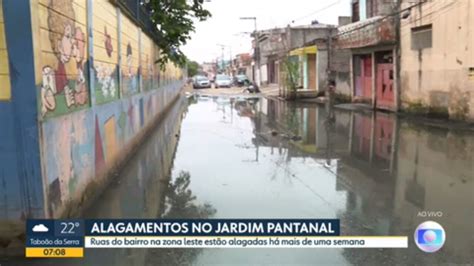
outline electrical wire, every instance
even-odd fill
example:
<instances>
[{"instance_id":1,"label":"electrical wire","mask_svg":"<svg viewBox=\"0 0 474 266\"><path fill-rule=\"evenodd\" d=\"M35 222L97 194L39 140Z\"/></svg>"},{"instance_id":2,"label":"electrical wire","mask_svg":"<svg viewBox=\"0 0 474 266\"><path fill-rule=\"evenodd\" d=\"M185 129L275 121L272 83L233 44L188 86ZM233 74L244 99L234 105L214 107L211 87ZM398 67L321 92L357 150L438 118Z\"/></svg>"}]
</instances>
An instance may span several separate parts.
<instances>
[{"instance_id":1,"label":"electrical wire","mask_svg":"<svg viewBox=\"0 0 474 266\"><path fill-rule=\"evenodd\" d=\"M340 3L341 1L342 0L338 0L334 2L313 12L306 15L292 20L291 23L293 24L297 21L299 21L303 19L305 19L314 15L318 13L326 10Z\"/></svg>"}]
</instances>

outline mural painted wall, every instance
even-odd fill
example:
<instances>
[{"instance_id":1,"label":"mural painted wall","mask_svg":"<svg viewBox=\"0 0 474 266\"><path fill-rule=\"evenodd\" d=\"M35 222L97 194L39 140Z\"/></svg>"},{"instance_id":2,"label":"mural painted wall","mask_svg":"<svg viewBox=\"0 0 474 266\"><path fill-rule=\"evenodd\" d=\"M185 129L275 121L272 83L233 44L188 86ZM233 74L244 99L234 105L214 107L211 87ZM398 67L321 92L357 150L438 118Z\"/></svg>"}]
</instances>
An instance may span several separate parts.
<instances>
[{"instance_id":1,"label":"mural painted wall","mask_svg":"<svg viewBox=\"0 0 474 266\"><path fill-rule=\"evenodd\" d=\"M40 57L37 59L41 67L40 71L41 75L37 75L38 82L38 95L39 111L42 118L57 116L88 107L90 103L89 90L87 80L88 53L87 48L87 19L86 0L40 0L38 5L35 10L39 11L39 21L37 27L39 34L38 46L41 50Z\"/></svg>"},{"instance_id":2,"label":"mural painted wall","mask_svg":"<svg viewBox=\"0 0 474 266\"><path fill-rule=\"evenodd\" d=\"M121 23L121 56L122 82L121 87L122 95L127 96L134 95L140 91L139 84L140 64L139 66L140 59L139 40L140 36L140 31L138 27L126 16L122 16Z\"/></svg>"},{"instance_id":3,"label":"mural painted wall","mask_svg":"<svg viewBox=\"0 0 474 266\"><path fill-rule=\"evenodd\" d=\"M154 86L156 87L160 87L161 85L161 80L160 82L161 76L161 71L160 67L158 63L155 63L154 66ZM153 62L157 62L159 58L160 54L160 52L158 47L155 43L153 46L153 58L154 58Z\"/></svg>"},{"instance_id":4,"label":"mural painted wall","mask_svg":"<svg viewBox=\"0 0 474 266\"><path fill-rule=\"evenodd\" d=\"M11 96L10 74L9 69L8 53L6 44L5 33L4 21L3 10L3 0L0 0L0 101L6 100L10 100Z\"/></svg>"},{"instance_id":5,"label":"mural painted wall","mask_svg":"<svg viewBox=\"0 0 474 266\"><path fill-rule=\"evenodd\" d=\"M141 33L141 63L142 87L144 91L147 91L153 89L153 85L154 69L155 68L154 63L154 44L151 38L146 35L147 34Z\"/></svg>"},{"instance_id":6,"label":"mural painted wall","mask_svg":"<svg viewBox=\"0 0 474 266\"><path fill-rule=\"evenodd\" d=\"M31 0L31 11L38 10L37 18L32 24L35 45L41 47L41 52L35 53L36 74L40 120L40 137L41 160L46 190L47 216L56 217L65 211L66 203L78 199L89 184L109 171L128 150L136 138L179 94L184 84L180 68L170 64L160 73L154 63L160 53L152 39L114 5L107 0ZM166 82L160 82L162 76L166 77ZM91 76L87 76L89 67Z\"/></svg>"},{"instance_id":7,"label":"mural painted wall","mask_svg":"<svg viewBox=\"0 0 474 266\"><path fill-rule=\"evenodd\" d=\"M95 99L97 104L105 103L119 98L119 62L118 19L116 7L107 0L94 0L92 9L93 11L93 54L94 58L93 67L93 74L95 79L94 86Z\"/></svg>"}]
</instances>

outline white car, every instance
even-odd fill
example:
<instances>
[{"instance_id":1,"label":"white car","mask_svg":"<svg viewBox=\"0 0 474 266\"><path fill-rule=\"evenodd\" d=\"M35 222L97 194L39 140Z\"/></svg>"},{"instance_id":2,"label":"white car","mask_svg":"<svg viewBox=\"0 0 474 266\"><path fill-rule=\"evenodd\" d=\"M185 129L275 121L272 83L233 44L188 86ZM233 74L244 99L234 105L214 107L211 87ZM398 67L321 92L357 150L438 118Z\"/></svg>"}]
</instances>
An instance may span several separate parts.
<instances>
[{"instance_id":1,"label":"white car","mask_svg":"<svg viewBox=\"0 0 474 266\"><path fill-rule=\"evenodd\" d=\"M230 88L232 86L233 82L230 76L226 75L217 75L215 81L215 86L216 88L225 87Z\"/></svg>"},{"instance_id":2,"label":"white car","mask_svg":"<svg viewBox=\"0 0 474 266\"><path fill-rule=\"evenodd\" d=\"M194 89L203 88L209 88L211 87L211 83L207 77L203 76L198 76L194 77L193 87Z\"/></svg>"}]
</instances>

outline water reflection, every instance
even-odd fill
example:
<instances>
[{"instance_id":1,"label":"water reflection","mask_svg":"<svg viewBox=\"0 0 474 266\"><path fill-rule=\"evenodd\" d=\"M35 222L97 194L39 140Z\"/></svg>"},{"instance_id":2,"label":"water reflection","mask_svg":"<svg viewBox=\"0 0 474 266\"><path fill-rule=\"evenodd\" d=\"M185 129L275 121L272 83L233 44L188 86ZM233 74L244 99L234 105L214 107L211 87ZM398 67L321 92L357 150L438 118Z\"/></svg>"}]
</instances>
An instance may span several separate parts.
<instances>
[{"instance_id":1,"label":"water reflection","mask_svg":"<svg viewBox=\"0 0 474 266\"><path fill-rule=\"evenodd\" d=\"M358 264L370 261L429 264L436 263L471 263L474 249L474 229L471 222L474 218L474 137L472 132L435 129L414 124L385 113L359 113L336 111L334 117L330 114L331 110L302 105L293 106L280 102L263 100L263 105L267 107L268 117L276 122L286 116L293 117L287 125L294 134L302 134L302 141L293 145L302 153L317 160L324 157L337 159L337 170L333 173L337 181L336 192L346 192L346 209L338 214L342 223L343 233L350 235L410 235L410 250L344 250L344 255L349 262ZM412 238L413 232L417 225L423 221L435 218L418 217L418 213L425 210L430 211L443 211L443 216L435 219L444 226L448 240L442 251L428 256L417 250Z\"/></svg>"},{"instance_id":2,"label":"water reflection","mask_svg":"<svg viewBox=\"0 0 474 266\"><path fill-rule=\"evenodd\" d=\"M408 249L186 249L126 250L87 250L86 259L76 264L99 265L218 265L227 264L248 265L252 264L365 265L398 264L405 265L472 264L474 251L473 226L474 204L474 137L471 132L434 129L417 125L386 113L359 113L309 105L300 105L257 98L196 97L190 99L172 113L127 168L85 216L97 218L209 218L341 218L341 232L346 235L406 235L410 237ZM432 219L442 224L446 230L447 240L442 250L434 254L425 254L416 248L412 237L417 224ZM418 213L423 210L444 212L440 219L419 217Z\"/></svg>"},{"instance_id":3,"label":"water reflection","mask_svg":"<svg viewBox=\"0 0 474 266\"><path fill-rule=\"evenodd\" d=\"M185 170L192 174L190 185L198 196L214 204L217 218L270 218L303 217L307 218L336 217L341 219L343 235L406 235L410 237L409 250L356 250L352 249L324 251L318 250L268 250L257 252L245 250L206 250L196 258L195 264L210 264L231 262L239 264L256 263L266 264L281 263L297 263L364 264L368 262L399 264L468 263L472 261L474 231L471 222L474 217L473 188L474 136L469 132L446 130L435 130L408 122L388 113L360 113L310 105L300 105L263 99L213 98L203 101L198 98L198 104L190 107L190 114L183 124L183 138L180 142L174 171ZM412 238L416 225L431 218L418 217L418 211L443 211L443 217L435 219L444 226L448 237L445 247L439 253L427 255L417 249Z\"/></svg>"},{"instance_id":4,"label":"water reflection","mask_svg":"<svg viewBox=\"0 0 474 266\"><path fill-rule=\"evenodd\" d=\"M174 181L168 184L165 196L166 200L163 213L160 218L169 219L190 219L199 218L204 219L211 218L217 211L208 203L199 204L196 197L189 188L191 177L188 172L181 172L175 179ZM174 249L154 249L147 252L145 260L145 265L190 265L202 251L202 249Z\"/></svg>"}]
</instances>

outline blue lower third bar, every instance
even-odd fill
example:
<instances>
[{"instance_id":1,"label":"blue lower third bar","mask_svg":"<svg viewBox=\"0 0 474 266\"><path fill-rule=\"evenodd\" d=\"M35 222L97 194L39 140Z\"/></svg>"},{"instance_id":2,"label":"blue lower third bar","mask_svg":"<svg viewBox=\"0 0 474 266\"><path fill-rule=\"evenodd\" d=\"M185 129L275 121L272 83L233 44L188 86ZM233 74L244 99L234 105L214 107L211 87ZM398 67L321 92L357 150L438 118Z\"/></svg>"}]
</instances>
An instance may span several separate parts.
<instances>
[{"instance_id":1,"label":"blue lower third bar","mask_svg":"<svg viewBox=\"0 0 474 266\"><path fill-rule=\"evenodd\" d=\"M337 219L252 219L248 220L240 219L213 219L209 220L85 220L85 235L88 236L340 236L340 221Z\"/></svg>"}]
</instances>

